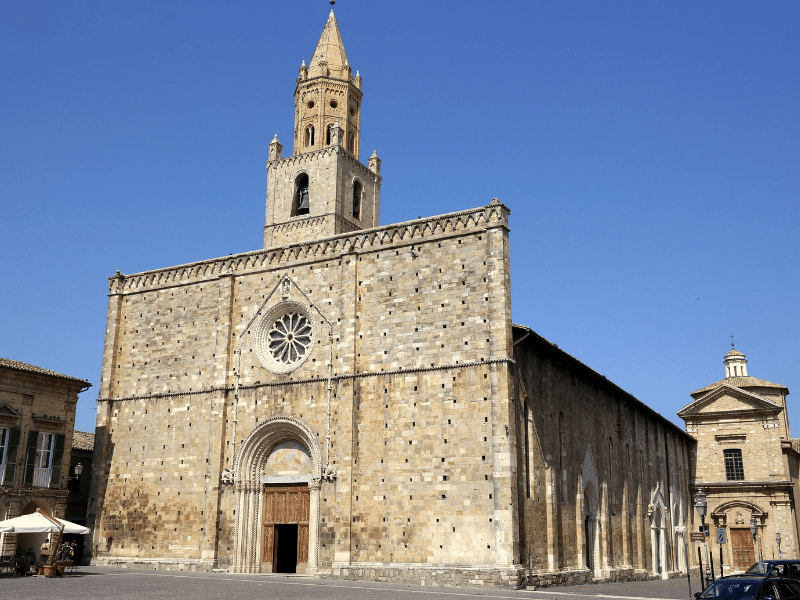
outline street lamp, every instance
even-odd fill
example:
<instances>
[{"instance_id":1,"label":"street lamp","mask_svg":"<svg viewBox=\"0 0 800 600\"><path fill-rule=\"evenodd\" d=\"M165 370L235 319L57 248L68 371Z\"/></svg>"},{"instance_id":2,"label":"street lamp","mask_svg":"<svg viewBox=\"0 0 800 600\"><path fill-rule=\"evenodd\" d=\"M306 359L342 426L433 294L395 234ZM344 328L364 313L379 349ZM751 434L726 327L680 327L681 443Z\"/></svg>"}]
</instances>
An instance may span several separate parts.
<instances>
[{"instance_id":1,"label":"street lamp","mask_svg":"<svg viewBox=\"0 0 800 600\"><path fill-rule=\"evenodd\" d=\"M81 463L77 463L73 468L73 472L75 473L75 477L68 477L69 480L78 480L83 470L83 467Z\"/></svg>"},{"instance_id":2,"label":"street lamp","mask_svg":"<svg viewBox=\"0 0 800 600\"><path fill-rule=\"evenodd\" d=\"M779 554L779 558L782 559L781 542L781 536L779 531L776 531L776 541L778 546Z\"/></svg>"},{"instance_id":3,"label":"street lamp","mask_svg":"<svg viewBox=\"0 0 800 600\"><path fill-rule=\"evenodd\" d=\"M759 562L758 549L757 543L758 527L758 522L755 515L753 514L750 520L750 530L753 538L756 562Z\"/></svg>"},{"instance_id":4,"label":"street lamp","mask_svg":"<svg viewBox=\"0 0 800 600\"><path fill-rule=\"evenodd\" d=\"M706 565L705 582L705 587L711 584L712 577L709 562L709 558L707 540L705 533L705 519L707 511L707 495L701 490L699 488L694 496L695 504L695 508L699 517L700 517L704 541Z\"/></svg>"}]
</instances>

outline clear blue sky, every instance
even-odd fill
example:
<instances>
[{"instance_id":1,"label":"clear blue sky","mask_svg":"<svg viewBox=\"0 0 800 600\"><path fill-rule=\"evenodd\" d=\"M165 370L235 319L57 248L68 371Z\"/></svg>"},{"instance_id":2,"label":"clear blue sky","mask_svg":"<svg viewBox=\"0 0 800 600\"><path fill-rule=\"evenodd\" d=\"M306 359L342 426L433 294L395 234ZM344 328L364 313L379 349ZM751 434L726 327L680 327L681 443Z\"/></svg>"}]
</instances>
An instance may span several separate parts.
<instances>
[{"instance_id":1,"label":"clear blue sky","mask_svg":"<svg viewBox=\"0 0 800 600\"><path fill-rule=\"evenodd\" d=\"M376 145L383 162L382 224L479 206L497 196L511 208L513 321L529 326L674 421L692 391L723 378L722 358L734 333L751 375L787 385L799 402L800 210L800 2L537 2L339 0L335 9L350 62L364 77L362 161ZM262 242L268 144L275 133L291 149L294 81L302 58L310 58L331 6L324 0L208 2L37 2L27 0L0 5L0 307L0 355L91 380L94 385L79 401L77 428L93 430L107 303L107 277L257 249Z\"/></svg>"}]
</instances>

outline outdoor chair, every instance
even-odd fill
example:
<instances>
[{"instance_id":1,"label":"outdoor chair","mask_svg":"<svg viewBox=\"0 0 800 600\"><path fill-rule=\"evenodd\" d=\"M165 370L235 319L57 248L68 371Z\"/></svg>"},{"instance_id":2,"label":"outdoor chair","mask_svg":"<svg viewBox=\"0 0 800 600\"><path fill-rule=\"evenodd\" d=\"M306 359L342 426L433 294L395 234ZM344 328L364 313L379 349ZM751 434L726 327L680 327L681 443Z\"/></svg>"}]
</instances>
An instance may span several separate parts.
<instances>
[{"instance_id":1,"label":"outdoor chair","mask_svg":"<svg viewBox=\"0 0 800 600\"><path fill-rule=\"evenodd\" d=\"M7 556L0 556L0 574L13 574L13 568L12 570L13 562L13 555Z\"/></svg>"},{"instance_id":2,"label":"outdoor chair","mask_svg":"<svg viewBox=\"0 0 800 600\"><path fill-rule=\"evenodd\" d=\"M75 565L76 567L74 560L67 560L55 561L55 566L61 571L66 574L68 569L70 574L72 574L75 572Z\"/></svg>"},{"instance_id":3,"label":"outdoor chair","mask_svg":"<svg viewBox=\"0 0 800 600\"><path fill-rule=\"evenodd\" d=\"M16 557L14 568L15 572L20 576L24 576L28 574L30 570L30 566L32 561L32 558L28 556L23 556L19 557Z\"/></svg>"}]
</instances>

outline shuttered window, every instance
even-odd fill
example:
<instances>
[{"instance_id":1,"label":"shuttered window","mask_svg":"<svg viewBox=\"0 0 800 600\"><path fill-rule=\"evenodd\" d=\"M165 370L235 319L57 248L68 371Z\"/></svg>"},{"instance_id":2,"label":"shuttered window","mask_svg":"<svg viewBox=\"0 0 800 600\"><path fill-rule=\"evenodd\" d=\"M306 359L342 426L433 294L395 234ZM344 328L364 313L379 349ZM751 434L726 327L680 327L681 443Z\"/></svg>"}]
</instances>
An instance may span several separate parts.
<instances>
[{"instance_id":1,"label":"shuttered window","mask_svg":"<svg viewBox=\"0 0 800 600\"><path fill-rule=\"evenodd\" d=\"M2 482L4 478L5 470L5 466L7 457L8 449L8 445L10 434L10 430L7 428L0 428L0 482Z\"/></svg>"},{"instance_id":2,"label":"shuttered window","mask_svg":"<svg viewBox=\"0 0 800 600\"><path fill-rule=\"evenodd\" d=\"M40 432L38 436L35 458L34 463L33 487L50 487L50 482L52 465L54 438L54 434Z\"/></svg>"}]
</instances>

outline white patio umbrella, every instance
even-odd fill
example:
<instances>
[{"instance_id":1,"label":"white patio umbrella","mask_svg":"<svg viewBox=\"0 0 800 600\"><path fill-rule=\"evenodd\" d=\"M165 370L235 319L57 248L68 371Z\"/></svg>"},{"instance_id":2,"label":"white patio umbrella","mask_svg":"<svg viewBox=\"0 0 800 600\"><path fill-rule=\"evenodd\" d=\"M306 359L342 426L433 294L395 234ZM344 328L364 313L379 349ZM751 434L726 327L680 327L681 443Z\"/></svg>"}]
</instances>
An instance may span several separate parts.
<instances>
[{"instance_id":1,"label":"white patio umbrella","mask_svg":"<svg viewBox=\"0 0 800 600\"><path fill-rule=\"evenodd\" d=\"M62 531L63 526L63 533L78 534L89 534L91 530L85 527L65 520L47 516L37 511L37 512L2 521L0 521L0 532L7 533L54 533Z\"/></svg>"}]
</instances>

